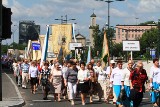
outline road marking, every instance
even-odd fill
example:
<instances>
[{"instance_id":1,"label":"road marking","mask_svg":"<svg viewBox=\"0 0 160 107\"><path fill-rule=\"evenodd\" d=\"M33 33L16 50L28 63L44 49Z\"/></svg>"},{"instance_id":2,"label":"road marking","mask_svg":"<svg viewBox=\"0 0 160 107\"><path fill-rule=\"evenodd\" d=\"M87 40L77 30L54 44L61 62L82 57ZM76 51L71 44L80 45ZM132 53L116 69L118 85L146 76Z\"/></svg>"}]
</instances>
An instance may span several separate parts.
<instances>
[{"instance_id":1,"label":"road marking","mask_svg":"<svg viewBox=\"0 0 160 107\"><path fill-rule=\"evenodd\" d=\"M33 106L33 104L30 104L30 106Z\"/></svg>"},{"instance_id":2,"label":"road marking","mask_svg":"<svg viewBox=\"0 0 160 107\"><path fill-rule=\"evenodd\" d=\"M150 99L148 98L141 98L145 100Z\"/></svg>"},{"instance_id":3,"label":"road marking","mask_svg":"<svg viewBox=\"0 0 160 107\"><path fill-rule=\"evenodd\" d=\"M51 102L51 100L31 100L34 102Z\"/></svg>"},{"instance_id":4,"label":"road marking","mask_svg":"<svg viewBox=\"0 0 160 107\"><path fill-rule=\"evenodd\" d=\"M54 96L52 95L48 95L48 97L54 98Z\"/></svg>"}]
</instances>

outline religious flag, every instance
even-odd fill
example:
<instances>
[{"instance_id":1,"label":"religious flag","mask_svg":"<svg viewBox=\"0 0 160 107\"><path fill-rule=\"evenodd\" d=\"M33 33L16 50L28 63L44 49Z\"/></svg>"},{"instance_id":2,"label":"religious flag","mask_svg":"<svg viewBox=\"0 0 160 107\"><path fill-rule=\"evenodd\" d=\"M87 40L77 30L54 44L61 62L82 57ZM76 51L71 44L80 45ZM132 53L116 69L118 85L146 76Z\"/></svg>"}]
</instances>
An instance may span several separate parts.
<instances>
[{"instance_id":1,"label":"religious flag","mask_svg":"<svg viewBox=\"0 0 160 107\"><path fill-rule=\"evenodd\" d=\"M87 59L87 63L85 64L88 64L91 60L91 50L89 45L89 47Z\"/></svg>"},{"instance_id":2,"label":"religious flag","mask_svg":"<svg viewBox=\"0 0 160 107\"><path fill-rule=\"evenodd\" d=\"M103 59L107 54L109 58L109 51L108 46L108 42L106 34L106 31L104 31L104 38L103 43L102 56L102 67L105 67L105 61L104 63Z\"/></svg>"},{"instance_id":3,"label":"religious flag","mask_svg":"<svg viewBox=\"0 0 160 107\"><path fill-rule=\"evenodd\" d=\"M42 51L41 66L44 60L45 62L46 60L47 54L48 46L49 32L49 25L47 25L47 31L45 37L43 46Z\"/></svg>"},{"instance_id":4,"label":"religious flag","mask_svg":"<svg viewBox=\"0 0 160 107\"><path fill-rule=\"evenodd\" d=\"M72 33L74 40L75 44L77 41L75 35L75 24L73 22L72 27Z\"/></svg>"},{"instance_id":5,"label":"religious flag","mask_svg":"<svg viewBox=\"0 0 160 107\"><path fill-rule=\"evenodd\" d=\"M31 49L32 51L31 47L32 41L30 40L29 39L27 49L26 58L30 59L31 57Z\"/></svg>"}]
</instances>

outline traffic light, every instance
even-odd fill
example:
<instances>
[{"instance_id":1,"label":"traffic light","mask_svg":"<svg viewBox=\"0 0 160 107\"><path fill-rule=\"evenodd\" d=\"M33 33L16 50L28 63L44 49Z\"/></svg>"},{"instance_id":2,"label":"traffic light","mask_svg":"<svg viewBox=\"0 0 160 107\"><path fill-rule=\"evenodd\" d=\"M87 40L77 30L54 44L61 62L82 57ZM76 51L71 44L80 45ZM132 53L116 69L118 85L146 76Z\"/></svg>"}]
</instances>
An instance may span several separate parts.
<instances>
[{"instance_id":1,"label":"traffic light","mask_svg":"<svg viewBox=\"0 0 160 107\"><path fill-rule=\"evenodd\" d=\"M11 29L12 22L11 21L11 14L12 16L11 8L7 8L3 6L2 7L2 35L1 39L10 39L12 34Z\"/></svg>"}]
</instances>

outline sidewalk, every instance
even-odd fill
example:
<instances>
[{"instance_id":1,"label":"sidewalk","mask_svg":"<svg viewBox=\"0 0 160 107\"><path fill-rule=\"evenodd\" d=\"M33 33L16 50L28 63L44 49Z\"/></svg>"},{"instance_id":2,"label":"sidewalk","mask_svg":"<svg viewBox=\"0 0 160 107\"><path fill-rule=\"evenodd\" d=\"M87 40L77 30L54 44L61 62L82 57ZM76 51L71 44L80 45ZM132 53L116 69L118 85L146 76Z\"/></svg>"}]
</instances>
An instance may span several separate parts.
<instances>
[{"instance_id":1,"label":"sidewalk","mask_svg":"<svg viewBox=\"0 0 160 107\"><path fill-rule=\"evenodd\" d=\"M0 107L22 107L24 105L24 101L18 89L17 85L13 82L12 78L9 77L8 74L4 73L2 73L2 101L0 101Z\"/></svg>"}]
</instances>

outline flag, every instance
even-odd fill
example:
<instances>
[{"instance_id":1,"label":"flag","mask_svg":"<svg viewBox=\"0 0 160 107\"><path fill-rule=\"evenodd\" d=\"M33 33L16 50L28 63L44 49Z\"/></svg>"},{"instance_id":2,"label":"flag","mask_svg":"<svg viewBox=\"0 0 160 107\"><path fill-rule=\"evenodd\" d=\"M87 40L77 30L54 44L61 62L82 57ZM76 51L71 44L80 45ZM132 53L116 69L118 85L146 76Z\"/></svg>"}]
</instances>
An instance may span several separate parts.
<instances>
[{"instance_id":1,"label":"flag","mask_svg":"<svg viewBox=\"0 0 160 107\"><path fill-rule=\"evenodd\" d=\"M102 67L105 67L105 61L104 63L103 59L107 54L109 58L109 51L108 46L108 42L106 34L106 31L104 31L104 38L103 43L102 56Z\"/></svg>"},{"instance_id":2,"label":"flag","mask_svg":"<svg viewBox=\"0 0 160 107\"><path fill-rule=\"evenodd\" d=\"M74 42L76 43L77 41L75 35L75 24L73 22L72 27L72 34L74 38Z\"/></svg>"},{"instance_id":3,"label":"flag","mask_svg":"<svg viewBox=\"0 0 160 107\"><path fill-rule=\"evenodd\" d=\"M48 46L49 32L49 25L47 25L47 31L45 37L43 46L42 51L41 66L44 60L45 62L46 60L47 54Z\"/></svg>"},{"instance_id":4,"label":"flag","mask_svg":"<svg viewBox=\"0 0 160 107\"><path fill-rule=\"evenodd\" d=\"M87 63L85 64L88 64L91 60L91 50L89 45L89 47L87 59Z\"/></svg>"},{"instance_id":5,"label":"flag","mask_svg":"<svg viewBox=\"0 0 160 107\"><path fill-rule=\"evenodd\" d=\"M27 49L26 58L31 59L31 49L32 51L31 47L32 41L30 40L29 39Z\"/></svg>"}]
</instances>

